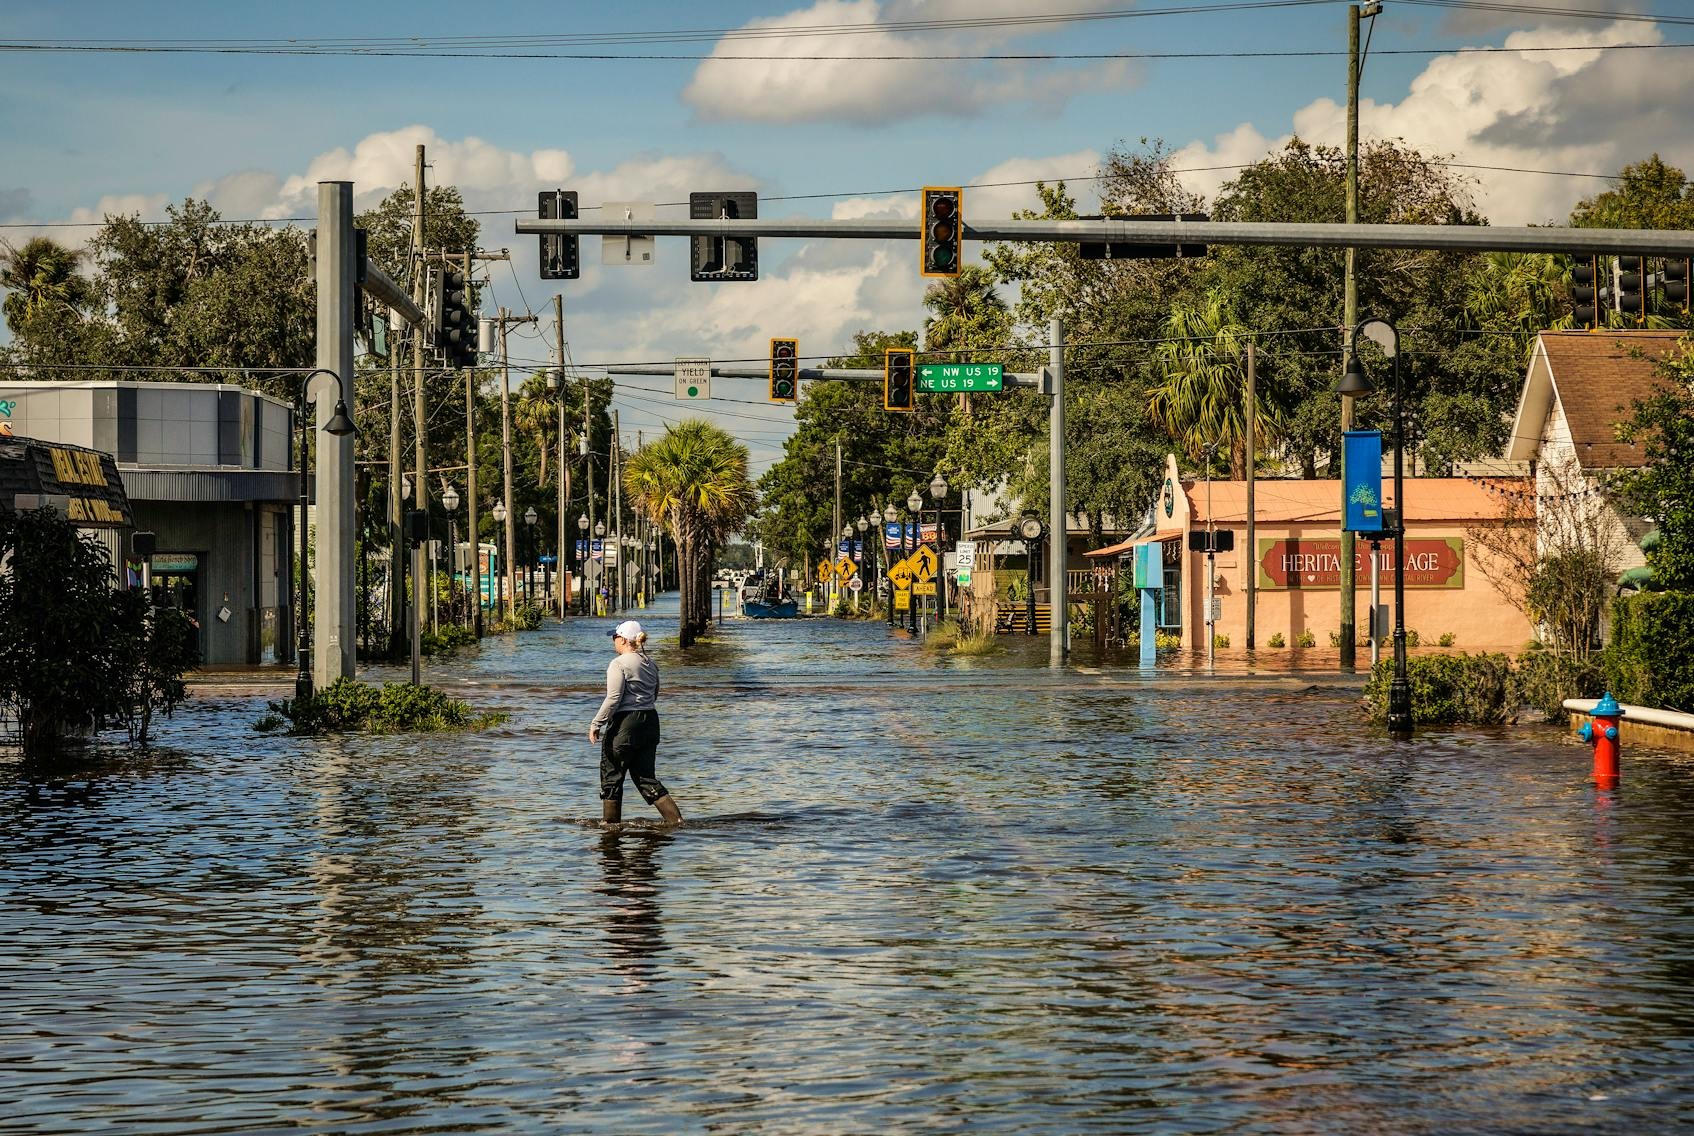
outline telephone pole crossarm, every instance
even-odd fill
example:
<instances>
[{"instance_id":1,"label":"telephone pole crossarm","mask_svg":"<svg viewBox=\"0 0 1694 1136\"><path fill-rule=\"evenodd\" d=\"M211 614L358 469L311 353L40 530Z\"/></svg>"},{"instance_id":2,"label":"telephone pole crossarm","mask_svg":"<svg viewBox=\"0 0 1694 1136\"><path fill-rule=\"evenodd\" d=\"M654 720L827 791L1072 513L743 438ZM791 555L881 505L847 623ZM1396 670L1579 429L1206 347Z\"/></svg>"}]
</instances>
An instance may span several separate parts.
<instances>
[{"instance_id":1,"label":"telephone pole crossarm","mask_svg":"<svg viewBox=\"0 0 1694 1136\"><path fill-rule=\"evenodd\" d=\"M1694 230L1654 230L1443 225L1403 225L1193 221L1154 221L1109 217L1102 220L1013 220L964 223L964 238L978 241L1241 245L1320 247L1420 248L1453 251L1496 251L1694 256ZM727 220L653 219L632 221L520 218L515 221L517 234L566 234L884 239L920 239L919 221L860 219Z\"/></svg>"}]
</instances>

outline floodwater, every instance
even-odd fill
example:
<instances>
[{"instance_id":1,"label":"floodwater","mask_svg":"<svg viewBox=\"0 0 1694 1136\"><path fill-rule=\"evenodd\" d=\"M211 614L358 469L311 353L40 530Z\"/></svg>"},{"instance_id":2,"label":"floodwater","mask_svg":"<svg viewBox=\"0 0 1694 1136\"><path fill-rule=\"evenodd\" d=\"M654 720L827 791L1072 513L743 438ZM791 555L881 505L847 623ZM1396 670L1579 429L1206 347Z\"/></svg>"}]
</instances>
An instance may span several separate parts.
<instances>
[{"instance_id":1,"label":"floodwater","mask_svg":"<svg viewBox=\"0 0 1694 1136\"><path fill-rule=\"evenodd\" d=\"M1694 1111L1694 762L1644 751L1626 753L1623 790L1599 795L1585 781L1587 751L1549 729L1427 732L1398 744L1361 726L1354 688L1323 675L1148 675L1115 666L1047 670L1044 639L991 660L936 660L877 624L730 623L718 643L683 659L662 610L650 618L665 686L660 771L689 819L681 830L597 827L596 754L584 737L609 653L601 619L499 640L429 673L512 721L483 735L309 740L254 735L262 695L199 696L163 727L158 750L50 775L0 761L0 1131L164 1133L839 1132L1506 1133L1667 1131ZM625 815L652 817L631 790Z\"/></svg>"}]
</instances>

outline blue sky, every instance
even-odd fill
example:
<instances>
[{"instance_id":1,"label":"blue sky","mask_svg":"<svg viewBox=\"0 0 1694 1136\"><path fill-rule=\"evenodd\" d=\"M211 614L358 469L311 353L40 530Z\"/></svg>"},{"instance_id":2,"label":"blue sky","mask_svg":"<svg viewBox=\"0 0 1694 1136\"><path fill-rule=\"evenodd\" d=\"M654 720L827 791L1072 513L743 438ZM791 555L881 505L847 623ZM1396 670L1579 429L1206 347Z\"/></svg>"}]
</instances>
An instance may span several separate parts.
<instances>
[{"instance_id":1,"label":"blue sky","mask_svg":"<svg viewBox=\"0 0 1694 1136\"><path fill-rule=\"evenodd\" d=\"M680 59L401 58L193 52L1 52L0 238L16 242L44 225L133 211L150 218L186 195L209 197L228 217L309 217L319 178L352 178L363 206L410 178L413 145L427 144L435 178L455 181L484 220L484 247L512 247L514 263L492 269L492 304L548 310L554 286L537 278L532 238L518 240L505 210L531 208L536 188L578 188L583 200L685 200L689 189L757 188L767 215L911 214L916 194L875 192L917 186L1085 177L1111 148L1158 136L1174 147L1195 188L1211 194L1236 165L1260 158L1292 134L1339 143L1345 64L1346 45L1346 3L1217 7L1220 1L822 0L818 3L406 4L49 3L13 0L0 11L0 41L38 45L99 38L135 48L250 40L267 49L416 37L431 50L487 53L493 36L506 52L684 56ZM1619 48L1617 44L1694 42L1686 4L1559 0L1558 7L1662 15L1650 21L1570 18L1390 0L1375 25L1363 86L1365 136L1395 136L1468 165L1556 171L1552 174L1476 170L1478 204L1500 225L1554 220L1606 182L1593 178L1655 151L1688 169L1694 77L1682 51ZM910 244L767 242L757 285L689 285L684 244L663 239L653 269L601 269L597 239L586 238L584 280L563 284L572 357L578 363L758 355L770 335L795 334L808 357L847 348L854 329L917 327L923 290ZM711 411L750 443L758 470L778 456L791 412L762 403L757 383L719 381ZM637 379L620 399L626 431L657 429L683 412L643 387L663 384ZM1034 199L1028 186L968 191L966 215L1004 215ZM1118 55L1237 52L1237 58L975 60L936 57L989 54ZM609 36L589 45L537 40L535 36ZM1560 48L1459 56L1455 48ZM916 32L911 20L978 21ZM919 63L840 56L925 55ZM1092 17L1037 24L1044 13ZM758 58L703 61L714 53ZM51 229L69 241L86 230Z\"/></svg>"}]
</instances>

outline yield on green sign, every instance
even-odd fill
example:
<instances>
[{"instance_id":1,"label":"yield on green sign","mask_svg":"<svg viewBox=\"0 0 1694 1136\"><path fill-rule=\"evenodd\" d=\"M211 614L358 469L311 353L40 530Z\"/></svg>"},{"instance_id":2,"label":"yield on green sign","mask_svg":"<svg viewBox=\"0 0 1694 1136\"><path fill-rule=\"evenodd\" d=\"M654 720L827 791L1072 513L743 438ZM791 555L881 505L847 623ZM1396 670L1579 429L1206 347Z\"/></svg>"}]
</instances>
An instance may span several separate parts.
<instances>
[{"instance_id":1,"label":"yield on green sign","mask_svg":"<svg viewBox=\"0 0 1694 1136\"><path fill-rule=\"evenodd\" d=\"M998 363L975 363L947 364L921 364L918 369L918 391L944 393L961 392L1000 392L1003 388L1003 365Z\"/></svg>"}]
</instances>

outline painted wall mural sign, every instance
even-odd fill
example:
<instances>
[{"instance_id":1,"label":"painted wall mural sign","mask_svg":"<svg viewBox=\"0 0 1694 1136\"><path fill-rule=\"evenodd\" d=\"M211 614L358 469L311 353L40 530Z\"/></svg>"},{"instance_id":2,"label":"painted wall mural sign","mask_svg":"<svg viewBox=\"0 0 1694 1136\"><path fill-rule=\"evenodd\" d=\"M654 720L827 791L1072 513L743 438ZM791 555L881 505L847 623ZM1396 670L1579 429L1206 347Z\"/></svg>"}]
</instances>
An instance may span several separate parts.
<instances>
[{"instance_id":1,"label":"painted wall mural sign","mask_svg":"<svg viewBox=\"0 0 1694 1136\"><path fill-rule=\"evenodd\" d=\"M1340 581L1340 543L1338 539L1260 538L1258 542L1258 587L1262 589L1338 589ZM1464 539L1459 537L1438 538L1409 538L1405 540L1406 588L1464 588ZM1355 579L1361 589L1369 586L1371 544L1360 540L1355 547ZM1394 576L1393 542L1385 539L1377 553L1381 587L1392 587Z\"/></svg>"}]
</instances>

